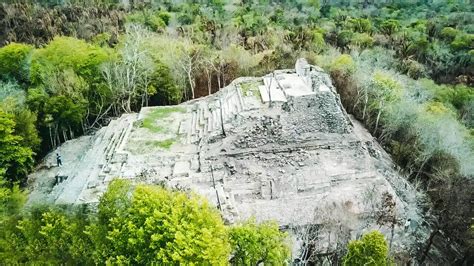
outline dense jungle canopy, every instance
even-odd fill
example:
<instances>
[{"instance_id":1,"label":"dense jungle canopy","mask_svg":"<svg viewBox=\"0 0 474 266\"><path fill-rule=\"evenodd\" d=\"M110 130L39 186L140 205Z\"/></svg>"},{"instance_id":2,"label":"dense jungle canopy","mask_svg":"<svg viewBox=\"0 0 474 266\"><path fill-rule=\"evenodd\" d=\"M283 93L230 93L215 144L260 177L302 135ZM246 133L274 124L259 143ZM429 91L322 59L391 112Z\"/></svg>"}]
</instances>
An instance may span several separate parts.
<instances>
[{"instance_id":1,"label":"dense jungle canopy","mask_svg":"<svg viewBox=\"0 0 474 266\"><path fill-rule=\"evenodd\" d=\"M275 69L292 68L297 58L303 57L330 73L346 109L364 124L391 155L400 168L427 197L427 211L435 215L433 234L449 235L450 241L461 247L466 262L473 257L474 97L474 5L468 0L250 0L174 1L65 0L23 1L7 0L0 4L0 208L1 260L8 263L91 264L104 262L142 264L149 262L223 264L232 256L231 263L241 265L255 265L261 262L280 264L288 260L289 252L284 235L274 223L260 225L254 222L227 228L217 213L198 197L181 192L159 188L118 183L103 197L97 211L56 206L42 206L27 210L22 208L26 195L27 176L44 155L68 140L93 132L121 114L139 111L144 106L175 104L214 93L237 77L263 75ZM189 234L173 240L164 239L174 228L179 215L193 216L188 225ZM168 217L170 222L162 225L159 232L137 230L148 214L152 217ZM187 211L170 212L168 205L181 205ZM349 244L349 252L354 252L362 242ZM262 247L272 251L270 256L261 253ZM423 243L422 249L429 249L431 243ZM151 212L150 206L157 206L159 211ZM379 241L375 234L369 241ZM211 241L216 249L208 248ZM416 259L423 264L424 257Z\"/></svg>"}]
</instances>

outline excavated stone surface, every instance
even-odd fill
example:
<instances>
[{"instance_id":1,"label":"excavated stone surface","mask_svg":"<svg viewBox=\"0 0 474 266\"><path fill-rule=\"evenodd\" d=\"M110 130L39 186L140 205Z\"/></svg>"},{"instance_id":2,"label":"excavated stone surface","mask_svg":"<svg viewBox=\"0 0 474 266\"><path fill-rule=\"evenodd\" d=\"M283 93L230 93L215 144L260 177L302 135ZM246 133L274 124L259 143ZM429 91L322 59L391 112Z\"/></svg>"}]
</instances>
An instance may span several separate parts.
<instances>
[{"instance_id":1,"label":"excavated stone surface","mask_svg":"<svg viewBox=\"0 0 474 266\"><path fill-rule=\"evenodd\" d=\"M348 116L342 106L328 75L321 70L302 61L297 61L296 70L280 70L261 78L239 78L214 95L184 103L176 107L155 107L143 108L140 114L129 114L115 120L92 136L85 136L66 143L58 149L64 160L62 168L53 167L55 152L48 156L40 169L30 176L32 191L29 202L42 201L73 204L96 203L113 178L124 178L152 184L164 184L170 187L192 190L204 196L219 209L227 222L232 223L252 217L258 221L275 220L284 228L290 230L306 226L327 224L328 219L338 219L336 224L345 224L350 240L370 229L379 229L388 236L391 230L385 226L379 227L373 217L377 207L381 205L382 193L387 192L394 196L397 218L401 223L410 217L415 225L422 223L416 203L416 192L395 169L389 157L372 137L359 123ZM427 228L417 228L417 234L407 232L400 224L394 229L393 252L408 251L421 239L426 239ZM321 243L327 244L315 247L328 253L337 248L337 242L329 231L321 234ZM152 122L152 129L143 126L144 120L152 116L154 112L167 113ZM272 79L270 90L275 90L274 95L279 95L276 102L264 96ZM301 236L293 230L295 250L300 248ZM67 180L52 186L56 175L67 176Z\"/></svg>"}]
</instances>

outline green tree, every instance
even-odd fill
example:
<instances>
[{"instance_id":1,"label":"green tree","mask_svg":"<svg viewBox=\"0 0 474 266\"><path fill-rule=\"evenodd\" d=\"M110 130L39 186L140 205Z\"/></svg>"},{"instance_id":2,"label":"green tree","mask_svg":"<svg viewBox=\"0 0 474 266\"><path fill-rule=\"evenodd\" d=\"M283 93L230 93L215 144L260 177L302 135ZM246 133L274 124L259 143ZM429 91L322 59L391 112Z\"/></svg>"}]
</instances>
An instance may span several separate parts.
<instances>
[{"instance_id":1,"label":"green tree","mask_svg":"<svg viewBox=\"0 0 474 266\"><path fill-rule=\"evenodd\" d=\"M89 222L82 209L76 209L73 213L57 207L34 207L12 226L6 227L5 238L1 240L9 243L1 248L0 257L10 264L21 264L26 263L47 265L50 264L93 264L91 253L93 249L92 243L85 233L85 229Z\"/></svg>"},{"instance_id":2,"label":"green tree","mask_svg":"<svg viewBox=\"0 0 474 266\"><path fill-rule=\"evenodd\" d=\"M18 185L12 185L5 180L5 176L6 169L0 168L0 226L3 224L5 219L9 216L17 214L25 202L27 195L20 189Z\"/></svg>"},{"instance_id":3,"label":"green tree","mask_svg":"<svg viewBox=\"0 0 474 266\"><path fill-rule=\"evenodd\" d=\"M37 119L36 114L30 111L26 104L26 92L13 82L4 83L0 82L0 108L2 108L4 112L13 115L13 119L15 124L14 134L22 137L21 145L24 146L29 147L35 152L39 149L40 140L36 126Z\"/></svg>"},{"instance_id":4,"label":"green tree","mask_svg":"<svg viewBox=\"0 0 474 266\"><path fill-rule=\"evenodd\" d=\"M20 82L24 82L28 81L28 74L27 59L30 54L33 50L33 47L26 44L12 43L0 48L0 77L4 79L13 78Z\"/></svg>"},{"instance_id":5,"label":"green tree","mask_svg":"<svg viewBox=\"0 0 474 266\"><path fill-rule=\"evenodd\" d=\"M25 182L27 174L33 168L33 151L28 147L22 146L22 137L14 135L15 123L12 115L6 113L0 109L0 169L4 169L4 174L6 179L11 182Z\"/></svg>"},{"instance_id":6,"label":"green tree","mask_svg":"<svg viewBox=\"0 0 474 266\"><path fill-rule=\"evenodd\" d=\"M190 195L184 192L170 191L160 187L141 185L131 188L129 182L121 180L111 183L110 188L101 200L99 207L99 216L102 222L107 221L107 226L91 228L91 232L96 233L95 240L99 242L96 254L100 261L106 261L112 263L120 263L143 264L149 263L164 264L206 264L221 265L226 264L230 249L227 240L227 231L217 211L209 206L205 200L195 195Z\"/></svg>"},{"instance_id":7,"label":"green tree","mask_svg":"<svg viewBox=\"0 0 474 266\"><path fill-rule=\"evenodd\" d=\"M98 68L104 62L109 59L110 53L101 47L86 43L85 41L70 37L56 37L45 47L34 51L31 58L30 77L32 83L38 85L47 83L49 76L54 72L72 69L76 74L85 79L88 84L98 83L101 79L101 74Z\"/></svg>"},{"instance_id":8,"label":"green tree","mask_svg":"<svg viewBox=\"0 0 474 266\"><path fill-rule=\"evenodd\" d=\"M397 20L393 19L389 19L382 22L379 28L380 32L388 36L390 36L395 33L400 29L400 22Z\"/></svg>"},{"instance_id":9,"label":"green tree","mask_svg":"<svg viewBox=\"0 0 474 266\"><path fill-rule=\"evenodd\" d=\"M282 265L286 263L291 256L289 246L287 243L287 234L279 231L278 225L274 222L267 222L260 224L256 224L254 220L250 220L250 221L234 226L230 230L230 242L233 249L231 262L236 265L259 265L260 263L272 265Z\"/></svg>"},{"instance_id":10,"label":"green tree","mask_svg":"<svg viewBox=\"0 0 474 266\"><path fill-rule=\"evenodd\" d=\"M361 240L357 240L351 241L348 245L348 252L343 259L343 265L373 265L375 266L386 265L388 261L388 247L384 235L377 231L373 231L364 235Z\"/></svg>"}]
</instances>

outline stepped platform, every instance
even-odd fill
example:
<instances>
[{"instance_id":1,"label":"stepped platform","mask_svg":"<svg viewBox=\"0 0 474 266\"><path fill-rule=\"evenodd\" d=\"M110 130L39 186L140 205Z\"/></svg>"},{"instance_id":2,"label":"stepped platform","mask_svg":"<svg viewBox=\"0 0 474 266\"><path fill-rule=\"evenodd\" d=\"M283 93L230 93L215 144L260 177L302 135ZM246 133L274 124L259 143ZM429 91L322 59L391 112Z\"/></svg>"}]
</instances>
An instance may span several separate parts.
<instances>
[{"instance_id":1,"label":"stepped platform","mask_svg":"<svg viewBox=\"0 0 474 266\"><path fill-rule=\"evenodd\" d=\"M328 75L318 68L300 60L293 69L275 71L261 78L239 78L215 94L174 106L143 108L139 114L127 114L112 122L92 136L86 136L64 144L59 150L65 160L62 168L45 168L34 173L31 178L34 189L30 201L46 198L51 202L76 204L96 203L111 181L116 178L126 178L134 181L192 190L204 196L221 211L225 220L230 224L253 216L258 221L275 220L283 227L288 228L325 223L328 218L344 213L340 221L352 235L374 228L388 234L388 228L380 228L372 218L376 207L381 205L384 191L394 196L398 219L419 219L414 190L394 168L388 156L367 131L346 113ZM47 191L40 181L54 177L59 172L69 178ZM413 238L403 237L394 241L393 249L409 246ZM54 153L46 158L46 164L53 164ZM328 206L324 214L320 213L321 206ZM396 232L402 233L398 226Z\"/></svg>"}]
</instances>

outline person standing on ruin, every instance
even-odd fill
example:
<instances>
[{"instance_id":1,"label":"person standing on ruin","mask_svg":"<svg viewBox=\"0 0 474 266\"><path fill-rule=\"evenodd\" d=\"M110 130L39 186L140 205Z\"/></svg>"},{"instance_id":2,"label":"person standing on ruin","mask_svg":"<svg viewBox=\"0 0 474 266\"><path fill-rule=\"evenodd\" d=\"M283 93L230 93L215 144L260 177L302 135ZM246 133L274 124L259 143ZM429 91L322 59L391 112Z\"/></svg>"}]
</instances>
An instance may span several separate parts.
<instances>
[{"instance_id":1,"label":"person standing on ruin","mask_svg":"<svg viewBox=\"0 0 474 266\"><path fill-rule=\"evenodd\" d=\"M58 168L60 166L62 166L62 162L61 157L58 152L57 154L56 152L56 159Z\"/></svg>"}]
</instances>

